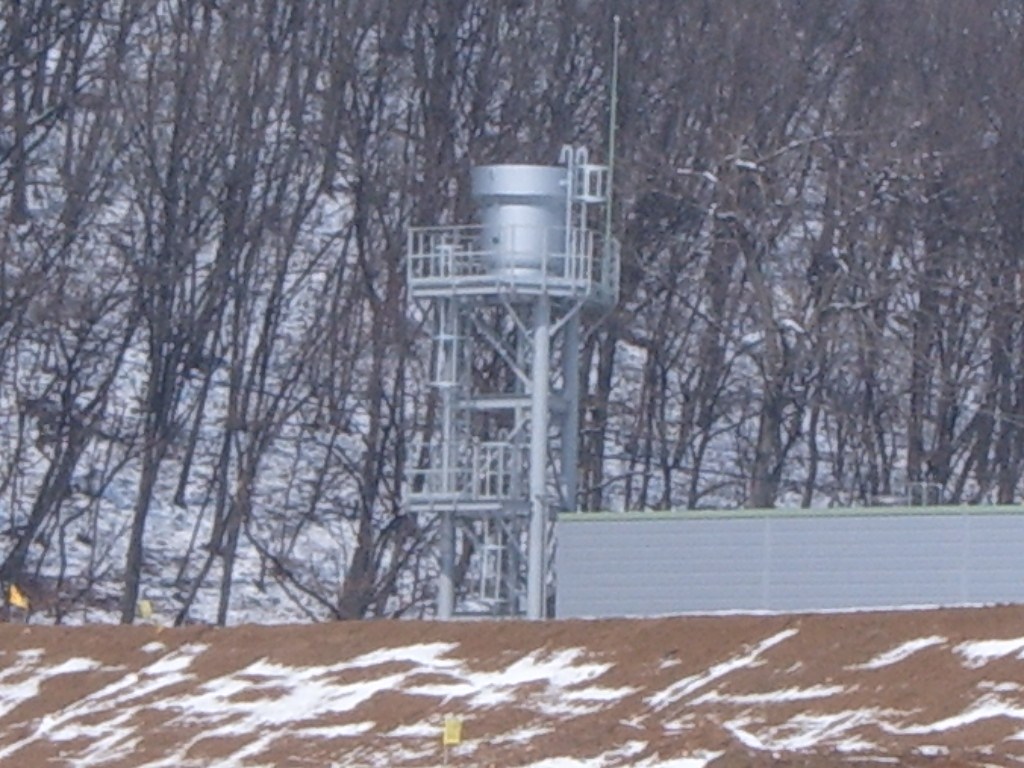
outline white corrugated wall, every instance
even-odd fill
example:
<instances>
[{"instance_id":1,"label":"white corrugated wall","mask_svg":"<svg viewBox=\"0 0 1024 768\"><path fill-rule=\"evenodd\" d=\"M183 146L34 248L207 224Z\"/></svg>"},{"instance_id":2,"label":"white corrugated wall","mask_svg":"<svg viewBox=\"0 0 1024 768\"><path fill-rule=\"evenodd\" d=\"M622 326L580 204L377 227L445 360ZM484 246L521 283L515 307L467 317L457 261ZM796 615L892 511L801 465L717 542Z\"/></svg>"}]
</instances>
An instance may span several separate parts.
<instances>
[{"instance_id":1,"label":"white corrugated wall","mask_svg":"<svg viewBox=\"0 0 1024 768\"><path fill-rule=\"evenodd\" d=\"M612 514L564 514L557 523L556 578L556 610L559 617L633 616L714 611L791 611L991 603L1024 603L1024 510L1017 507L919 507L897 508Z\"/></svg>"}]
</instances>

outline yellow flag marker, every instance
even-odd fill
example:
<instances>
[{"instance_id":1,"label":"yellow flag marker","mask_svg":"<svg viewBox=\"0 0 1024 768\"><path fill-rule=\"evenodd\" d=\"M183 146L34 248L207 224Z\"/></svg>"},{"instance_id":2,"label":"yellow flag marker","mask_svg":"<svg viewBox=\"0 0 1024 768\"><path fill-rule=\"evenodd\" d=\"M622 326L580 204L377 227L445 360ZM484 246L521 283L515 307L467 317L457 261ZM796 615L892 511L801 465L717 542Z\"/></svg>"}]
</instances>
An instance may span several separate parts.
<instances>
[{"instance_id":1,"label":"yellow flag marker","mask_svg":"<svg viewBox=\"0 0 1024 768\"><path fill-rule=\"evenodd\" d=\"M143 599L138 602L137 608L139 617L145 620L152 618L153 612L152 603L147 599Z\"/></svg>"},{"instance_id":2,"label":"yellow flag marker","mask_svg":"<svg viewBox=\"0 0 1024 768\"><path fill-rule=\"evenodd\" d=\"M24 610L29 610L30 606L30 603L28 599L16 585L12 584L9 588L8 596L9 602L12 606L20 608Z\"/></svg>"},{"instance_id":3,"label":"yellow flag marker","mask_svg":"<svg viewBox=\"0 0 1024 768\"><path fill-rule=\"evenodd\" d=\"M460 745L462 738L462 723L460 719L452 716L446 716L444 722L443 735L442 739L444 747Z\"/></svg>"}]
</instances>

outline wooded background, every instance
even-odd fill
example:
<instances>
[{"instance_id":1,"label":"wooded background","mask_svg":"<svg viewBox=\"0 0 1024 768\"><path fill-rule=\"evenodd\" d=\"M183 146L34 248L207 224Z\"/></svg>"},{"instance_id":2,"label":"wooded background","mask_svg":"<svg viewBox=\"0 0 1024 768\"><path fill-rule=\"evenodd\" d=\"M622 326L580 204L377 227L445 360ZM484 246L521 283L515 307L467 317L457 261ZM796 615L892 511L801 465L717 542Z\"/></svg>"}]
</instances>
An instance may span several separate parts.
<instances>
[{"instance_id":1,"label":"wooded background","mask_svg":"<svg viewBox=\"0 0 1024 768\"><path fill-rule=\"evenodd\" d=\"M1024 12L1017 0L533 0L77 0L14 0L0 9L0 581L43 582L68 606L114 584L122 620L132 620L140 594L156 591L186 620L203 590L216 590L210 619L226 623L240 591L278 589L310 616L358 617L412 612L430 601L423 527L401 512L408 438L429 430L433 421L423 329L405 301L403 253L408 226L470 221L469 168L485 162L554 162L563 143L586 145L599 162L605 155L613 15L622 16L621 76L615 221L623 252L622 302L585 335L581 509L860 505L898 498L964 503L1015 503L1020 495L1024 440L1024 165L1021 84L1024 80ZM311 562L303 542L336 541L336 560ZM260 564L256 581L240 584L236 565L242 557ZM167 521L192 532L186 547L167 541Z\"/></svg>"}]
</instances>

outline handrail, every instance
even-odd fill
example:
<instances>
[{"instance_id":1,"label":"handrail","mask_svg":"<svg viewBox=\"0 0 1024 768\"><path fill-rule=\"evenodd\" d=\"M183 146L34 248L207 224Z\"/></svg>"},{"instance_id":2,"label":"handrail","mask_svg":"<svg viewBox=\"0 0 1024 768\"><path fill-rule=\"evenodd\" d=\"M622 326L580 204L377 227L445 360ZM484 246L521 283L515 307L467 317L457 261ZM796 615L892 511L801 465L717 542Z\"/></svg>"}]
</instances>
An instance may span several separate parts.
<instances>
[{"instance_id":1,"label":"handrail","mask_svg":"<svg viewBox=\"0 0 1024 768\"><path fill-rule=\"evenodd\" d=\"M567 239L563 228L551 227L538 234L537 228L511 226L499 245L490 247L483 242L484 227L480 225L413 227L408 232L407 258L407 280L413 294L419 288L437 289L441 284L493 279L497 283L531 287L546 286L569 288L574 294L606 296L618 271L618 244L605 248L599 234L587 228L572 228ZM548 243L567 243L569 250L549 247ZM527 247L517 248L516 243L522 243Z\"/></svg>"},{"instance_id":2,"label":"handrail","mask_svg":"<svg viewBox=\"0 0 1024 768\"><path fill-rule=\"evenodd\" d=\"M431 444L427 451L429 466L411 470L411 488L419 488L411 493L412 498L444 497L469 501L504 499L520 499L526 491L518 486L518 479L524 477L528 469L528 447L521 444L502 441L473 441L459 451L452 466L445 468L442 463L443 445Z\"/></svg>"}]
</instances>

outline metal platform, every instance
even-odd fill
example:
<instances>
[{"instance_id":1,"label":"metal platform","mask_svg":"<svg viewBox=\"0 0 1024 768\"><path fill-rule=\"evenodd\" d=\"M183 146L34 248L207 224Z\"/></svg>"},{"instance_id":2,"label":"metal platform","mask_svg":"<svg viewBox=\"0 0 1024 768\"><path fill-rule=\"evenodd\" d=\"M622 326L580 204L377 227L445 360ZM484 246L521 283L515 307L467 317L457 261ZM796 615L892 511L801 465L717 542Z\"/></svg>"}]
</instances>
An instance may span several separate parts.
<instances>
[{"instance_id":1,"label":"metal platform","mask_svg":"<svg viewBox=\"0 0 1024 768\"><path fill-rule=\"evenodd\" d=\"M565 228L549 232L569 241L569 254L544 249L540 253L521 251L523 258L530 257L532 269L502 267L511 254L516 257L515 243L545 243L550 240L528 227L508 227L500 249L484 243L485 227L477 225L442 227L419 227L408 230L407 282L412 298L494 297L498 298L531 297L545 294L554 299L569 299L587 304L611 306L616 302L619 282L619 252L616 240L605 244L599 235L588 229L572 229L569 238L564 238Z\"/></svg>"},{"instance_id":2,"label":"metal platform","mask_svg":"<svg viewBox=\"0 0 1024 768\"><path fill-rule=\"evenodd\" d=\"M504 501L520 500L524 498L525 484L522 480L528 472L529 448L527 444L498 441L473 441L462 450L447 457L440 455L445 449L444 445L432 444L428 449L430 466L412 471L410 478L412 485L407 498L412 503L443 503L447 504L480 502L484 505Z\"/></svg>"},{"instance_id":3,"label":"metal platform","mask_svg":"<svg viewBox=\"0 0 1024 768\"><path fill-rule=\"evenodd\" d=\"M530 513L530 503L522 499L482 500L469 499L459 496L446 497L442 495L433 496L421 494L410 498L406 507L411 513L435 515L439 513L450 513L456 518L464 518L468 520L475 520L483 518L528 518Z\"/></svg>"}]
</instances>

